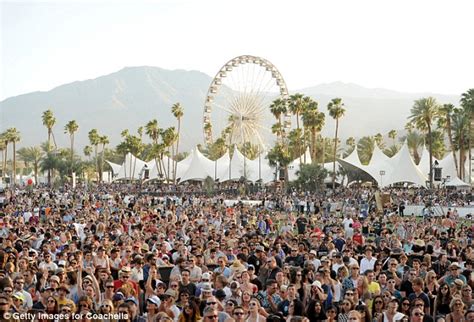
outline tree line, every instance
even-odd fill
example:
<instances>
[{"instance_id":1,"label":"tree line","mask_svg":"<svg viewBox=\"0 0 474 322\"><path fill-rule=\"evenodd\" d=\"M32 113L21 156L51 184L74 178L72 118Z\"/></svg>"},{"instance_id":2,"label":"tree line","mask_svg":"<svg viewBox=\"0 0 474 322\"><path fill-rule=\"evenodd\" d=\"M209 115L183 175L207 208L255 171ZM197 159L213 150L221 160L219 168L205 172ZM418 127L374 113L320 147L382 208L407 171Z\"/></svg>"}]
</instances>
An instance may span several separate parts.
<instances>
[{"instance_id":1,"label":"tree line","mask_svg":"<svg viewBox=\"0 0 474 322\"><path fill-rule=\"evenodd\" d=\"M294 159L299 159L300 163L307 163L305 151L309 149L312 165L321 165L327 162L333 162L332 185L334 189L337 173L335 161L348 155L356 148L362 164L368 164L376 144L389 157L396 154L400 147L399 143L406 140L411 153L416 163L420 160L418 150L424 143L427 147L430 157L430 171L432 173L433 157L440 159L449 151L453 154L459 178L466 178L464 166L467 159L471 160L472 125L474 120L474 88L462 93L458 108L452 104L441 104L433 97L422 98L415 100L405 127L406 135L398 138L397 130L391 130L386 134L391 142L384 142L384 136L380 133L360 138L350 137L345 140L345 146L343 150L339 133L340 123L346 112L346 107L341 98L334 98L328 103L326 112L335 122L334 137L324 137L321 133L326 123L326 113L320 109L317 101L300 93L293 94L287 99L275 99L268 108L276 120L270 129L277 137L267 156L269 163L282 169L287 180L288 166ZM121 164L128 153L148 161L154 160L159 176L169 182L176 182L177 163L187 155L179 151L181 126L184 110L180 103L176 103L170 109L177 122L176 126L161 128L157 119L153 119L138 128L135 133L126 128L121 133L121 142L114 148L109 147L110 142L108 136L100 133L98 129L89 129L88 134L89 144L84 147L82 151L86 159L81 158L77 153L74 142L76 132L81 128L74 119L64 124L64 133L69 136L70 144L68 148L57 147L54 131L57 121L51 108L42 113L42 123L47 131L47 141L38 146L24 147L17 151L16 146L21 139L21 134L14 126L0 134L1 175L4 180L9 175L14 185L18 171L18 159L24 173L28 171L33 172L37 183L39 172L47 173L48 183L52 184L56 180L70 180L73 173L99 182L103 181L102 173L110 168L105 160ZM199 146L202 153L212 160L218 159L228 151L232 152L231 126L223 130L218 138L206 146ZM254 159L262 151L248 142L239 147L242 153L250 159ZM131 180L137 172L136 165L131 163L125 173ZM283 116L290 114L296 121L296 127L292 129ZM151 143L144 143L144 134L150 139Z\"/></svg>"}]
</instances>

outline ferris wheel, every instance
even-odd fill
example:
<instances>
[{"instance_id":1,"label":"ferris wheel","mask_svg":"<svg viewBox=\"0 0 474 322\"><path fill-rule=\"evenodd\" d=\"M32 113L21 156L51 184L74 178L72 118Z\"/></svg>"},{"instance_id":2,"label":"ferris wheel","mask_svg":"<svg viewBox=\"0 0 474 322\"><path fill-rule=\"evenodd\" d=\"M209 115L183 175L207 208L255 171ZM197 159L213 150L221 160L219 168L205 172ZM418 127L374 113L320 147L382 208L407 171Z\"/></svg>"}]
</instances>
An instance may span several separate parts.
<instances>
[{"instance_id":1,"label":"ferris wheel","mask_svg":"<svg viewBox=\"0 0 474 322\"><path fill-rule=\"evenodd\" d=\"M206 144L211 144L216 138L220 137L225 133L229 141L233 144L241 144L248 143L262 148L266 147L266 142L273 136L270 129L272 124L275 123L275 118L270 111L271 102L279 98L285 102L288 98L288 92L286 84L278 69L270 62L264 58L248 55L241 55L227 62L218 72L212 81L207 93L204 106L203 121L204 137ZM291 128L291 115L289 111L281 116L283 136Z\"/></svg>"}]
</instances>

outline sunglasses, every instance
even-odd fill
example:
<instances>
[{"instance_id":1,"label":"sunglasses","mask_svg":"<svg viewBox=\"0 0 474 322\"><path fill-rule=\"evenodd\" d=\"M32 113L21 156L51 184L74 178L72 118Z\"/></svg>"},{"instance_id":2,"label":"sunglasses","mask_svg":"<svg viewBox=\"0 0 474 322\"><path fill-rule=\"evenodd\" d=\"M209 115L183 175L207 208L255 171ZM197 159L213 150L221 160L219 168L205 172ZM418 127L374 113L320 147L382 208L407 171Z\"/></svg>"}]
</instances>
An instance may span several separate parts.
<instances>
[{"instance_id":1,"label":"sunglasses","mask_svg":"<svg viewBox=\"0 0 474 322\"><path fill-rule=\"evenodd\" d=\"M206 305L213 305L217 304L217 302L206 302Z\"/></svg>"},{"instance_id":2,"label":"sunglasses","mask_svg":"<svg viewBox=\"0 0 474 322\"><path fill-rule=\"evenodd\" d=\"M415 311L414 316L421 317L425 316L423 315L425 314L420 312L416 312Z\"/></svg>"},{"instance_id":3,"label":"sunglasses","mask_svg":"<svg viewBox=\"0 0 474 322\"><path fill-rule=\"evenodd\" d=\"M234 312L233 314L237 316L243 316L244 314L244 312Z\"/></svg>"}]
</instances>

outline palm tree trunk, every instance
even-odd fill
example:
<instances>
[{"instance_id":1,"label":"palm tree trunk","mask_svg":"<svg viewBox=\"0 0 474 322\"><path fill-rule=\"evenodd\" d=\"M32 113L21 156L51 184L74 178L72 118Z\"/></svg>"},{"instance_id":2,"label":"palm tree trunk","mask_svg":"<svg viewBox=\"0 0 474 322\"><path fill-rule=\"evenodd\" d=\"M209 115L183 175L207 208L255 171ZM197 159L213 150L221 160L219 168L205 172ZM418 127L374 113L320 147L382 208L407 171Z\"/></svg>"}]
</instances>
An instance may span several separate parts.
<instances>
[{"instance_id":1,"label":"palm tree trunk","mask_svg":"<svg viewBox=\"0 0 474 322\"><path fill-rule=\"evenodd\" d=\"M299 159L301 165L302 163L301 147L300 145L300 138L298 138L297 141L297 145L296 149L299 155ZM296 113L297 131L298 135L300 133L299 130L300 129L299 122L299 113Z\"/></svg>"},{"instance_id":2,"label":"palm tree trunk","mask_svg":"<svg viewBox=\"0 0 474 322\"><path fill-rule=\"evenodd\" d=\"M51 130L52 129L48 128L48 141L47 152L49 155L51 148L50 150L51 140ZM51 186L51 169L48 168L47 179L48 181L48 185Z\"/></svg>"},{"instance_id":3,"label":"palm tree trunk","mask_svg":"<svg viewBox=\"0 0 474 322\"><path fill-rule=\"evenodd\" d=\"M325 141L324 137L320 134L322 141L322 159L321 163L322 161L321 165L324 166L325 160Z\"/></svg>"},{"instance_id":4,"label":"palm tree trunk","mask_svg":"<svg viewBox=\"0 0 474 322\"><path fill-rule=\"evenodd\" d=\"M101 181L103 181L103 173L104 165L105 149L105 144L103 144L102 149L101 165L101 169L100 173Z\"/></svg>"},{"instance_id":5,"label":"palm tree trunk","mask_svg":"<svg viewBox=\"0 0 474 322\"><path fill-rule=\"evenodd\" d=\"M163 159L164 155L164 153L162 152L160 157L160 161L162 172L162 174L165 181L167 178L166 167Z\"/></svg>"},{"instance_id":6,"label":"palm tree trunk","mask_svg":"<svg viewBox=\"0 0 474 322\"><path fill-rule=\"evenodd\" d=\"M133 171L131 176L131 180L133 180L135 174L136 168L136 161L137 157L135 156L134 155L133 167Z\"/></svg>"},{"instance_id":7,"label":"palm tree trunk","mask_svg":"<svg viewBox=\"0 0 474 322\"><path fill-rule=\"evenodd\" d=\"M469 159L468 164L468 172L469 170L468 177L468 181L471 185L472 169L472 155L471 148L472 150L471 143L471 138L472 120L469 120L468 139L468 155Z\"/></svg>"},{"instance_id":8,"label":"palm tree trunk","mask_svg":"<svg viewBox=\"0 0 474 322\"><path fill-rule=\"evenodd\" d=\"M74 149L74 134L72 134L70 138L71 140L71 158L70 169L71 179L72 181L73 171L73 165Z\"/></svg>"},{"instance_id":9,"label":"palm tree trunk","mask_svg":"<svg viewBox=\"0 0 474 322\"><path fill-rule=\"evenodd\" d=\"M180 133L180 119L178 119L178 134L176 146L176 156L179 152L177 151L179 151ZM177 165L178 161L175 155L174 162L174 168L173 181L176 186L176 179Z\"/></svg>"},{"instance_id":10,"label":"palm tree trunk","mask_svg":"<svg viewBox=\"0 0 474 322\"><path fill-rule=\"evenodd\" d=\"M16 182L16 143L14 139L13 141L13 147L12 145L13 151L13 166L12 164L13 172L13 186L15 186Z\"/></svg>"},{"instance_id":11,"label":"palm tree trunk","mask_svg":"<svg viewBox=\"0 0 474 322\"><path fill-rule=\"evenodd\" d=\"M38 185L38 162L36 159L34 162L34 173L35 181L35 185Z\"/></svg>"},{"instance_id":12,"label":"palm tree trunk","mask_svg":"<svg viewBox=\"0 0 474 322\"><path fill-rule=\"evenodd\" d=\"M311 138L311 151L312 163L315 163L316 161L316 129L313 127L311 130L312 137Z\"/></svg>"},{"instance_id":13,"label":"palm tree trunk","mask_svg":"<svg viewBox=\"0 0 474 322\"><path fill-rule=\"evenodd\" d=\"M431 127L430 123L429 125L428 123L428 131L429 147L430 173L429 181L430 183L430 189L433 189L433 163L432 146Z\"/></svg>"},{"instance_id":14,"label":"palm tree trunk","mask_svg":"<svg viewBox=\"0 0 474 322\"><path fill-rule=\"evenodd\" d=\"M465 169L464 165L465 161L465 155L464 138L462 134L460 137L459 143L460 153L459 168L461 181L465 179Z\"/></svg>"},{"instance_id":15,"label":"palm tree trunk","mask_svg":"<svg viewBox=\"0 0 474 322\"><path fill-rule=\"evenodd\" d=\"M95 156L96 164L97 178L99 184L100 182L99 168L98 153L98 146L96 143L95 148Z\"/></svg>"},{"instance_id":16,"label":"palm tree trunk","mask_svg":"<svg viewBox=\"0 0 474 322\"><path fill-rule=\"evenodd\" d=\"M170 174L170 157L168 157L167 168L167 183L169 186ZM170 147L168 147L168 154L171 155L173 154L170 154Z\"/></svg>"},{"instance_id":17,"label":"palm tree trunk","mask_svg":"<svg viewBox=\"0 0 474 322\"><path fill-rule=\"evenodd\" d=\"M7 157L8 149L8 145L6 142L5 149L3 155L3 167L2 165L3 173L3 178L7 177L6 176L7 170Z\"/></svg>"},{"instance_id":18,"label":"palm tree trunk","mask_svg":"<svg viewBox=\"0 0 474 322\"><path fill-rule=\"evenodd\" d=\"M336 125L335 134L334 151L333 169L332 187L333 191L335 191L335 184L336 174L335 170L336 168L336 162L337 144L338 124L338 120L336 117Z\"/></svg>"},{"instance_id":19,"label":"palm tree trunk","mask_svg":"<svg viewBox=\"0 0 474 322\"><path fill-rule=\"evenodd\" d=\"M447 130L450 147L452 152L455 165L456 173L459 177L460 176L459 171L456 153L453 141L451 126L450 120L450 116L448 114L447 121Z\"/></svg>"}]
</instances>

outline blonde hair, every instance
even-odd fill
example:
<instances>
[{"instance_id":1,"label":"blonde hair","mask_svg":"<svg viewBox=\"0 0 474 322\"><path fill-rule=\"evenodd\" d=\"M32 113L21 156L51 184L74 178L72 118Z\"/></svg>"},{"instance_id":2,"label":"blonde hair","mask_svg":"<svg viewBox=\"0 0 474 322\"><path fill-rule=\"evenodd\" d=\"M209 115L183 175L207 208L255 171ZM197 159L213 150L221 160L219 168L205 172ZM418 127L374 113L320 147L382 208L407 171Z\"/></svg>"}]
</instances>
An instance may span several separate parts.
<instances>
[{"instance_id":1,"label":"blonde hair","mask_svg":"<svg viewBox=\"0 0 474 322\"><path fill-rule=\"evenodd\" d=\"M461 298L458 296L454 296L452 300L451 301L449 306L451 311L453 311L453 310L455 306L456 302L460 302L464 310L465 305Z\"/></svg>"}]
</instances>

